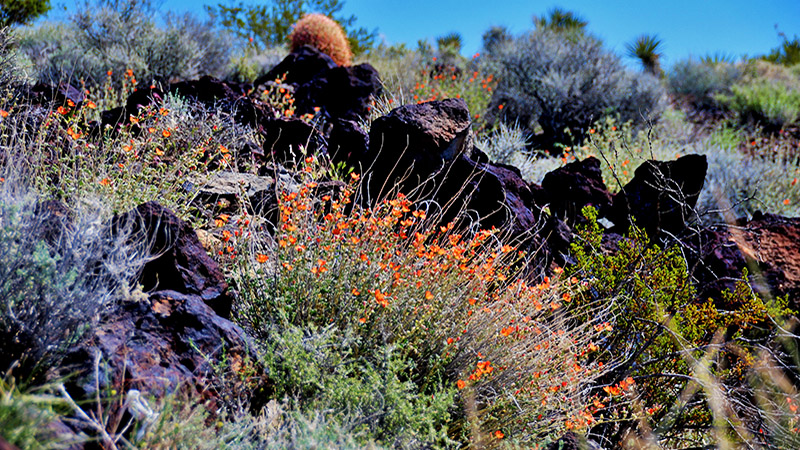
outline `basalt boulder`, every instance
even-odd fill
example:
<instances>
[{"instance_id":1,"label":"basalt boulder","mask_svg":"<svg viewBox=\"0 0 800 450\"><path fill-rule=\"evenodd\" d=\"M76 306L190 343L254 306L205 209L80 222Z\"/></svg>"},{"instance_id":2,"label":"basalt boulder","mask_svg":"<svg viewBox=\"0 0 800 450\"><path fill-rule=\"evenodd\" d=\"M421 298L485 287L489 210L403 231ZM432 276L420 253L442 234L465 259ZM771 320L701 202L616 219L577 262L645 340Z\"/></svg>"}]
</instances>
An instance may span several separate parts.
<instances>
[{"instance_id":1,"label":"basalt boulder","mask_svg":"<svg viewBox=\"0 0 800 450\"><path fill-rule=\"evenodd\" d=\"M116 230L128 230L135 239L140 239L154 258L144 266L139 281L145 292L156 291L171 291L200 298L218 315L225 318L229 317L233 300L223 273L214 260L209 257L192 228L168 209L154 202L147 202L129 212L115 218L112 228Z\"/></svg>"},{"instance_id":2,"label":"basalt boulder","mask_svg":"<svg viewBox=\"0 0 800 450\"><path fill-rule=\"evenodd\" d=\"M216 314L200 296L167 290L159 290L141 298L130 298L120 304L107 314L87 338L69 352L60 370L71 375L68 385L72 395L79 399L90 398L98 387L105 389L113 388L124 392L134 389L150 395L160 396L179 388L188 388L198 391L206 391L209 386L206 382L218 368L214 366L224 359L230 366L226 370L256 366L257 359L254 343L240 327Z\"/></svg>"},{"instance_id":3,"label":"basalt boulder","mask_svg":"<svg viewBox=\"0 0 800 450\"><path fill-rule=\"evenodd\" d=\"M362 166L373 168L369 178L370 194L373 198L379 198L395 186L404 192L424 190L431 194L436 188L432 175L442 175L446 166L450 166L459 156L471 153L472 140L470 115L465 102L459 98L399 107L373 122L369 135L369 151ZM471 172L469 164L462 169L461 180L454 180L463 184L465 172Z\"/></svg>"},{"instance_id":4,"label":"basalt boulder","mask_svg":"<svg viewBox=\"0 0 800 450\"><path fill-rule=\"evenodd\" d=\"M747 269L749 280L754 290L764 297L771 298L788 296L791 308L800 308L800 218L789 218L757 212L751 220L740 219L733 226L707 230L686 240L688 260L693 266L701 297L720 299L722 290L734 288L737 280L741 279L743 270Z\"/></svg>"},{"instance_id":5,"label":"basalt boulder","mask_svg":"<svg viewBox=\"0 0 800 450\"><path fill-rule=\"evenodd\" d=\"M634 221L638 227L645 229L650 237L656 237L665 234L677 236L686 231L687 223L693 216L693 209L696 205L699 194L703 187L708 166L705 155L686 155L674 161L646 161L635 170L633 179L614 196L609 218L623 234Z\"/></svg>"},{"instance_id":6,"label":"basalt boulder","mask_svg":"<svg viewBox=\"0 0 800 450\"><path fill-rule=\"evenodd\" d=\"M312 46L305 45L292 52L277 65L271 69L268 73L255 80L254 85L257 90L269 81L279 80L284 83L299 86L310 81L321 72L338 67L336 63L327 55Z\"/></svg>"},{"instance_id":7,"label":"basalt boulder","mask_svg":"<svg viewBox=\"0 0 800 450\"><path fill-rule=\"evenodd\" d=\"M320 114L329 120L341 119L351 121L363 120L368 117L373 99L381 93L381 84L377 70L367 63L354 66L344 67L336 67L323 70L307 82L298 86L295 92L295 103L298 114Z\"/></svg>"},{"instance_id":8,"label":"basalt boulder","mask_svg":"<svg viewBox=\"0 0 800 450\"><path fill-rule=\"evenodd\" d=\"M594 206L598 211L600 216L604 215L611 206L612 198L603 180L600 161L594 157L590 157L583 160L572 162L546 174L542 182L542 188L545 190L552 214L572 224L581 217L581 209L588 205Z\"/></svg>"},{"instance_id":9,"label":"basalt boulder","mask_svg":"<svg viewBox=\"0 0 800 450\"><path fill-rule=\"evenodd\" d=\"M539 218L539 208L536 202L537 193L522 177L518 169L512 166L492 163L473 150L470 115L465 102L460 99L448 99L400 107L373 122L369 137L369 150L362 165L373 169L367 175L370 199L378 199L394 190L423 199L431 200L442 209L444 222L460 217L474 225L479 222L482 228L507 228L517 237L534 229Z\"/></svg>"}]
</instances>

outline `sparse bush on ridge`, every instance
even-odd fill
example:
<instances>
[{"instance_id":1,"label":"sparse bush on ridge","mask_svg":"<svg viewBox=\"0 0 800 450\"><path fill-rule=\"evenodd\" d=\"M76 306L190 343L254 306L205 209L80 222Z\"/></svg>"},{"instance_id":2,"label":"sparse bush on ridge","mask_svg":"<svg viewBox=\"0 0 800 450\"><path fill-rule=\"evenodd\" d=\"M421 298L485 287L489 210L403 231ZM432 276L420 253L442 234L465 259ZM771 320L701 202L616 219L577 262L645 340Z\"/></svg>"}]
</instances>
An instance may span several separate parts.
<instances>
[{"instance_id":1,"label":"sparse bush on ridge","mask_svg":"<svg viewBox=\"0 0 800 450\"><path fill-rule=\"evenodd\" d=\"M717 100L736 113L739 118L740 122L761 124L774 130L778 130L797 123L800 118L800 79L792 83L783 83L767 80L758 80L747 83L736 84L731 87L731 95L718 95Z\"/></svg>"}]
</instances>

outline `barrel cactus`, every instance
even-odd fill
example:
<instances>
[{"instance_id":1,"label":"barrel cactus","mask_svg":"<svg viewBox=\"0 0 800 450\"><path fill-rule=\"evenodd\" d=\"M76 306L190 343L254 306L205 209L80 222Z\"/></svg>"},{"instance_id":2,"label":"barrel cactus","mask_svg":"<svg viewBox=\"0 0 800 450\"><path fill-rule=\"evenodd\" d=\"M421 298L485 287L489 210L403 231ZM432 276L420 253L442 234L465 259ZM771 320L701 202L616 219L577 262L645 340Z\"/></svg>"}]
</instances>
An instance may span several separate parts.
<instances>
[{"instance_id":1,"label":"barrel cactus","mask_svg":"<svg viewBox=\"0 0 800 450\"><path fill-rule=\"evenodd\" d=\"M293 51L305 45L309 45L330 56L337 65L344 66L351 64L352 53L346 36L341 26L329 17L321 14L314 13L306 15L295 24L289 37L291 50Z\"/></svg>"}]
</instances>

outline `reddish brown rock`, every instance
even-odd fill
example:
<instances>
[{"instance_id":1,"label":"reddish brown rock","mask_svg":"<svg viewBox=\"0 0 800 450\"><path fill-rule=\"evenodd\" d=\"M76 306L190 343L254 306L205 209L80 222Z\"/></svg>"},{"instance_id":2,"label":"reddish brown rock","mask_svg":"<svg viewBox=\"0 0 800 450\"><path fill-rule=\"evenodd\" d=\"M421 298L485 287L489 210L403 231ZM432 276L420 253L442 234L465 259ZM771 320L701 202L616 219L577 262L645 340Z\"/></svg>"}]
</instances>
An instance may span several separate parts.
<instances>
[{"instance_id":1,"label":"reddish brown rock","mask_svg":"<svg viewBox=\"0 0 800 450\"><path fill-rule=\"evenodd\" d=\"M178 292L187 295L196 295L212 308L219 316L228 317L231 310L232 300L223 274L216 262L207 255L196 234L189 225L162 206L154 202L149 202L139 206L134 210L115 218L114 228L130 228L135 239L141 239L155 258L145 265L139 280L145 292L166 290Z\"/></svg>"},{"instance_id":2,"label":"reddish brown rock","mask_svg":"<svg viewBox=\"0 0 800 450\"><path fill-rule=\"evenodd\" d=\"M741 220L734 226L705 232L695 237L688 244L690 262L694 262L695 274L699 281L698 287L702 297L720 298L720 292L725 289L732 290L736 281L741 278L743 269L747 269L750 281L755 291L763 296L774 297L788 296L791 308L800 308L800 218L787 218L775 215L756 213L751 221Z\"/></svg>"},{"instance_id":3,"label":"reddish brown rock","mask_svg":"<svg viewBox=\"0 0 800 450\"><path fill-rule=\"evenodd\" d=\"M153 293L144 299L126 301L108 314L92 334L68 355L63 370L75 375L75 381L71 389L79 399L94 391L94 362L98 351L100 356L101 387L109 387L105 382L124 390L133 389L159 396L178 387L194 386L199 390L203 390L205 378L213 374L215 364L223 359L233 364L255 363L257 359L254 344L240 327L219 316L198 296L164 290Z\"/></svg>"}]
</instances>

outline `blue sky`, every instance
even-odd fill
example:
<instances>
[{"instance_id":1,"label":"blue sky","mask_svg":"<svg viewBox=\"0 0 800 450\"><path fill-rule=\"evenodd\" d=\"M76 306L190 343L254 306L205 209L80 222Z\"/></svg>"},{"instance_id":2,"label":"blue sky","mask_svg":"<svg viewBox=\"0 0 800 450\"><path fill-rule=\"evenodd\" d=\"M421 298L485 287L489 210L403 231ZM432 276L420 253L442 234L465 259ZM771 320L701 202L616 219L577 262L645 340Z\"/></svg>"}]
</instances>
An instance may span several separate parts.
<instances>
[{"instance_id":1,"label":"blue sky","mask_svg":"<svg viewBox=\"0 0 800 450\"><path fill-rule=\"evenodd\" d=\"M516 34L532 28L532 15L542 15L555 5L574 11L589 22L588 29L619 54L624 54L624 45L643 33L657 33L664 43L664 65L668 66L678 60L690 55L701 56L717 52L735 56L763 54L780 44L775 25L789 37L800 36L800 0L563 0L556 2L509 0L345 0L344 13L357 15L359 25L371 29L377 28L381 36L388 44L404 42L415 48L417 40L428 38L433 42L435 37L454 31L461 33L464 43L463 54L468 57L480 50L482 32L494 25L505 25ZM211 3L203 0L167 0L162 3L161 10L191 11L205 18L204 4ZM52 0L54 5L74 5L74 1ZM55 11L51 16L56 17L60 14Z\"/></svg>"}]
</instances>

